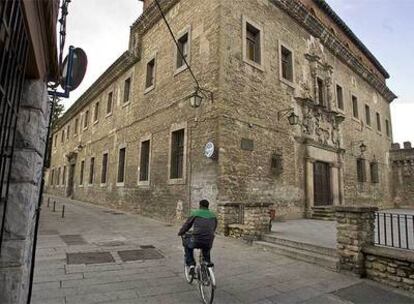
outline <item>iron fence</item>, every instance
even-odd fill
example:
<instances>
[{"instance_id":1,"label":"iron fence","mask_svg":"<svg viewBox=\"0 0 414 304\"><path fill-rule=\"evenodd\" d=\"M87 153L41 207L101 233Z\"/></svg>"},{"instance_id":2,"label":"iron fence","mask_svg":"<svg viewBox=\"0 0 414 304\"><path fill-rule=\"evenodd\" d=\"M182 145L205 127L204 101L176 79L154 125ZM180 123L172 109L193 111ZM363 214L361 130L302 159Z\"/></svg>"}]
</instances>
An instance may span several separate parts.
<instances>
[{"instance_id":1,"label":"iron fence","mask_svg":"<svg viewBox=\"0 0 414 304\"><path fill-rule=\"evenodd\" d=\"M9 184L15 137L15 133L20 102L26 70L26 65L28 50L28 39L20 0L13 0L5 1L1 0L0 3L0 224L1 228L0 233L0 251L2 243L4 228L4 222L7 206Z\"/></svg>"},{"instance_id":2,"label":"iron fence","mask_svg":"<svg viewBox=\"0 0 414 304\"><path fill-rule=\"evenodd\" d=\"M405 249L414 250L414 214L404 213L396 213L380 212L376 212L375 217L376 224L375 231L375 244L383 246Z\"/></svg>"}]
</instances>

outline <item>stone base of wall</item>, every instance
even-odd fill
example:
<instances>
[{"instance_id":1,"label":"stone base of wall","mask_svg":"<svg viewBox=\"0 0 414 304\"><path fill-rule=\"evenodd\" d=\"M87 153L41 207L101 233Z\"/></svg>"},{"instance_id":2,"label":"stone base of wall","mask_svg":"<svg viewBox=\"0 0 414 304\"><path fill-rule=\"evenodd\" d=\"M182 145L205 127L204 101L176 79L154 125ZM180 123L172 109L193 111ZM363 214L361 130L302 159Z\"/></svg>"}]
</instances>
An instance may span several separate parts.
<instances>
[{"instance_id":1,"label":"stone base of wall","mask_svg":"<svg viewBox=\"0 0 414 304\"><path fill-rule=\"evenodd\" d=\"M260 239L262 235L269 232L269 224L270 218L269 213L269 209L272 204L268 203L253 203L237 204L232 203L228 204L220 204L218 207L218 216L219 226L218 228L219 232L227 236L238 238L242 238L251 240Z\"/></svg>"},{"instance_id":2,"label":"stone base of wall","mask_svg":"<svg viewBox=\"0 0 414 304\"><path fill-rule=\"evenodd\" d=\"M367 278L389 285L396 288L400 288L414 292L414 252L407 250L401 250L399 249L370 246L363 249L365 256L365 265Z\"/></svg>"}]
</instances>

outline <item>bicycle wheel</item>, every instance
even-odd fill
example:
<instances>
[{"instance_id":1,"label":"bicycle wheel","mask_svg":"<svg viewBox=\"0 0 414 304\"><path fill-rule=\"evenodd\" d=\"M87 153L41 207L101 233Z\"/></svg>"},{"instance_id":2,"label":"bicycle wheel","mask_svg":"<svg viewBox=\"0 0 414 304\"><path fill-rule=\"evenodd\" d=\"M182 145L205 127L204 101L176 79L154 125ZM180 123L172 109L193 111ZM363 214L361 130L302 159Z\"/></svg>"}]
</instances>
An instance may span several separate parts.
<instances>
[{"instance_id":1,"label":"bicycle wheel","mask_svg":"<svg viewBox=\"0 0 414 304\"><path fill-rule=\"evenodd\" d=\"M192 275L188 272L190 271L190 267L186 265L184 265L184 273L186 281L188 284L192 284L192 283L194 279L194 275Z\"/></svg>"},{"instance_id":2,"label":"bicycle wheel","mask_svg":"<svg viewBox=\"0 0 414 304\"><path fill-rule=\"evenodd\" d=\"M205 304L212 304L214 299L214 294L216 286L215 278L214 273L212 268L208 267L204 264L201 268L199 282L199 288L200 294L202 299Z\"/></svg>"}]
</instances>

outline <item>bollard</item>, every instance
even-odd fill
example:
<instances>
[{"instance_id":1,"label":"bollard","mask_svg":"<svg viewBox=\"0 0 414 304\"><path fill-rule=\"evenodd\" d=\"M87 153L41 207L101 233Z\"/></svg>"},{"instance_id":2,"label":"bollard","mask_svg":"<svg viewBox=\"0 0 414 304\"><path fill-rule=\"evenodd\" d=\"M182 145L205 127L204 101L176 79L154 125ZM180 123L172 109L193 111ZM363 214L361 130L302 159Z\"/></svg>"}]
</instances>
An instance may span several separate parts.
<instances>
[{"instance_id":1,"label":"bollard","mask_svg":"<svg viewBox=\"0 0 414 304\"><path fill-rule=\"evenodd\" d=\"M56 201L54 201L53 204L53 212L57 211L56 210Z\"/></svg>"},{"instance_id":2,"label":"bollard","mask_svg":"<svg viewBox=\"0 0 414 304\"><path fill-rule=\"evenodd\" d=\"M62 218L64 218L65 212L65 205L63 205L62 210Z\"/></svg>"},{"instance_id":3,"label":"bollard","mask_svg":"<svg viewBox=\"0 0 414 304\"><path fill-rule=\"evenodd\" d=\"M48 198L47 203L47 208L49 208L50 202L50 198Z\"/></svg>"}]
</instances>

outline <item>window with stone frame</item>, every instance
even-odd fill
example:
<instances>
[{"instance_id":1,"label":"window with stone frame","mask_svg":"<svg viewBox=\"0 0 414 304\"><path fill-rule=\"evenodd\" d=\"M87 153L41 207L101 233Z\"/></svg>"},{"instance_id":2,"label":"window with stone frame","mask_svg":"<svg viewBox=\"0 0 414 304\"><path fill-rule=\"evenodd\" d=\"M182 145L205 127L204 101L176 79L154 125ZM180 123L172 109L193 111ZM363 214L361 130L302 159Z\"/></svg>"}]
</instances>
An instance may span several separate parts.
<instances>
[{"instance_id":1,"label":"window with stone frame","mask_svg":"<svg viewBox=\"0 0 414 304\"><path fill-rule=\"evenodd\" d=\"M377 161L375 161L370 163L370 170L371 182L374 183L379 183L379 165Z\"/></svg>"},{"instance_id":2,"label":"window with stone frame","mask_svg":"<svg viewBox=\"0 0 414 304\"><path fill-rule=\"evenodd\" d=\"M140 162L139 181L142 182L147 182L149 181L150 169L150 153L151 145L150 140L146 140L146 141L141 142L140 155Z\"/></svg>"},{"instance_id":3,"label":"window with stone frame","mask_svg":"<svg viewBox=\"0 0 414 304\"><path fill-rule=\"evenodd\" d=\"M57 147L58 138L58 134L55 134L54 145L54 147Z\"/></svg>"},{"instance_id":4,"label":"window with stone frame","mask_svg":"<svg viewBox=\"0 0 414 304\"><path fill-rule=\"evenodd\" d=\"M185 66L185 61L187 61L188 63L189 57L189 32L187 32L180 36L177 41L178 45L176 67L176 69L179 69ZM155 67L155 63L154 61L154 65Z\"/></svg>"},{"instance_id":5,"label":"window with stone frame","mask_svg":"<svg viewBox=\"0 0 414 304\"><path fill-rule=\"evenodd\" d=\"M75 120L74 133L74 135L77 135L78 133L78 128L79 120L77 117Z\"/></svg>"},{"instance_id":6,"label":"window with stone frame","mask_svg":"<svg viewBox=\"0 0 414 304\"><path fill-rule=\"evenodd\" d=\"M272 155L271 160L271 175L277 177L281 175L283 171L283 159L281 154L276 153Z\"/></svg>"},{"instance_id":7,"label":"window with stone frame","mask_svg":"<svg viewBox=\"0 0 414 304\"><path fill-rule=\"evenodd\" d=\"M382 129L381 124L381 120L380 115L377 111L376 115L377 125L377 129L380 133Z\"/></svg>"},{"instance_id":8,"label":"window with stone frame","mask_svg":"<svg viewBox=\"0 0 414 304\"><path fill-rule=\"evenodd\" d=\"M61 168L59 167L57 171L57 180L56 185L58 185L59 187L60 183L60 178L61 172Z\"/></svg>"},{"instance_id":9,"label":"window with stone frame","mask_svg":"<svg viewBox=\"0 0 414 304\"><path fill-rule=\"evenodd\" d=\"M94 122L97 122L99 119L99 102L96 102L94 108Z\"/></svg>"},{"instance_id":10,"label":"window with stone frame","mask_svg":"<svg viewBox=\"0 0 414 304\"><path fill-rule=\"evenodd\" d=\"M280 61L282 78L290 82L293 82L294 78L293 73L293 53L289 49L282 45L281 45L280 49L281 55Z\"/></svg>"},{"instance_id":11,"label":"window with stone frame","mask_svg":"<svg viewBox=\"0 0 414 304\"><path fill-rule=\"evenodd\" d=\"M130 100L130 94L131 82L131 78L127 78L124 82L124 89L123 102L124 104L129 102Z\"/></svg>"},{"instance_id":12,"label":"window with stone frame","mask_svg":"<svg viewBox=\"0 0 414 304\"><path fill-rule=\"evenodd\" d=\"M84 180L84 176L85 162L83 159L81 162L80 168L79 183L81 185L83 185Z\"/></svg>"},{"instance_id":13,"label":"window with stone frame","mask_svg":"<svg viewBox=\"0 0 414 304\"><path fill-rule=\"evenodd\" d=\"M108 114L112 113L113 101L113 92L109 92L107 97L107 101L106 114Z\"/></svg>"},{"instance_id":14,"label":"window with stone frame","mask_svg":"<svg viewBox=\"0 0 414 304\"><path fill-rule=\"evenodd\" d=\"M94 182L94 176L95 162L95 158L93 157L91 157L90 162L89 179L89 183L91 186Z\"/></svg>"},{"instance_id":15,"label":"window with stone frame","mask_svg":"<svg viewBox=\"0 0 414 304\"><path fill-rule=\"evenodd\" d=\"M391 132L390 123L388 119L385 120L386 128L386 134L389 138L391 136Z\"/></svg>"},{"instance_id":16,"label":"window with stone frame","mask_svg":"<svg viewBox=\"0 0 414 304\"><path fill-rule=\"evenodd\" d=\"M358 159L357 160L357 178L358 182L365 182L367 181L366 166L366 160L361 158L360 158Z\"/></svg>"},{"instance_id":17,"label":"window with stone frame","mask_svg":"<svg viewBox=\"0 0 414 304\"><path fill-rule=\"evenodd\" d=\"M365 109L366 123L369 126L371 126L371 116L370 109L369 105L365 105Z\"/></svg>"},{"instance_id":18,"label":"window with stone frame","mask_svg":"<svg viewBox=\"0 0 414 304\"><path fill-rule=\"evenodd\" d=\"M54 178L55 170L54 167L51 171L49 185L52 186L54 185Z\"/></svg>"},{"instance_id":19,"label":"window with stone frame","mask_svg":"<svg viewBox=\"0 0 414 304\"><path fill-rule=\"evenodd\" d=\"M317 77L317 84L318 100L318 104L322 106L326 106L325 97L325 85L323 79L322 79L319 77Z\"/></svg>"},{"instance_id":20,"label":"window with stone frame","mask_svg":"<svg viewBox=\"0 0 414 304\"><path fill-rule=\"evenodd\" d=\"M62 181L62 185L65 186L66 182L66 166L64 166L63 169Z\"/></svg>"},{"instance_id":21,"label":"window with stone frame","mask_svg":"<svg viewBox=\"0 0 414 304\"><path fill-rule=\"evenodd\" d=\"M154 58L147 63L146 80L145 88L148 89L153 88L155 84L155 58Z\"/></svg>"},{"instance_id":22,"label":"window with stone frame","mask_svg":"<svg viewBox=\"0 0 414 304\"><path fill-rule=\"evenodd\" d=\"M356 96L352 96L352 100L353 116L354 118L359 119L358 102L358 100Z\"/></svg>"},{"instance_id":23,"label":"window with stone frame","mask_svg":"<svg viewBox=\"0 0 414 304\"><path fill-rule=\"evenodd\" d=\"M246 29L246 59L247 59L256 63L260 65L261 63L261 39L260 30L247 21L245 25Z\"/></svg>"},{"instance_id":24,"label":"window with stone frame","mask_svg":"<svg viewBox=\"0 0 414 304\"><path fill-rule=\"evenodd\" d=\"M64 143L65 135L65 130L62 130L61 133L61 143Z\"/></svg>"},{"instance_id":25,"label":"window with stone frame","mask_svg":"<svg viewBox=\"0 0 414 304\"><path fill-rule=\"evenodd\" d=\"M66 135L67 141L69 139L70 135L70 125L69 123L67 127Z\"/></svg>"},{"instance_id":26,"label":"window with stone frame","mask_svg":"<svg viewBox=\"0 0 414 304\"><path fill-rule=\"evenodd\" d=\"M344 110L343 91L342 87L338 85L336 85L336 93L337 101L337 105L340 110Z\"/></svg>"},{"instance_id":27,"label":"window with stone frame","mask_svg":"<svg viewBox=\"0 0 414 304\"><path fill-rule=\"evenodd\" d=\"M86 110L84 114L83 121L83 125L84 129L88 127L89 121L89 110Z\"/></svg>"},{"instance_id":28,"label":"window with stone frame","mask_svg":"<svg viewBox=\"0 0 414 304\"><path fill-rule=\"evenodd\" d=\"M108 158L109 154L108 153L104 153L103 155L102 162L101 181L101 184L105 184L107 183L108 165Z\"/></svg>"},{"instance_id":29,"label":"window with stone frame","mask_svg":"<svg viewBox=\"0 0 414 304\"><path fill-rule=\"evenodd\" d=\"M126 148L124 147L119 150L118 165L118 170L117 183L124 183L125 177L125 171L126 153Z\"/></svg>"},{"instance_id":30,"label":"window with stone frame","mask_svg":"<svg viewBox=\"0 0 414 304\"><path fill-rule=\"evenodd\" d=\"M185 132L184 128L176 131L172 132L171 137L171 148L170 171L170 179L178 179L183 178L184 160L184 152Z\"/></svg>"}]
</instances>

